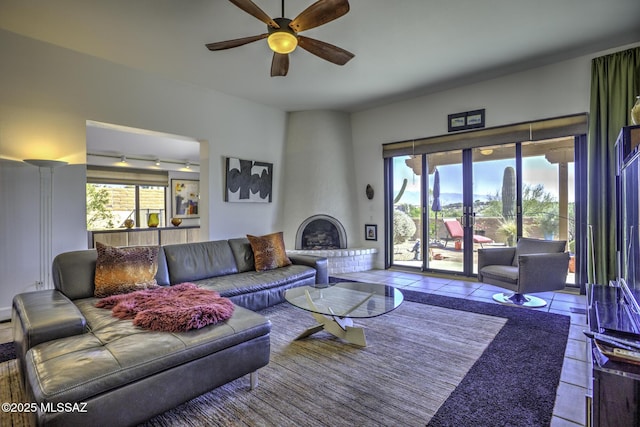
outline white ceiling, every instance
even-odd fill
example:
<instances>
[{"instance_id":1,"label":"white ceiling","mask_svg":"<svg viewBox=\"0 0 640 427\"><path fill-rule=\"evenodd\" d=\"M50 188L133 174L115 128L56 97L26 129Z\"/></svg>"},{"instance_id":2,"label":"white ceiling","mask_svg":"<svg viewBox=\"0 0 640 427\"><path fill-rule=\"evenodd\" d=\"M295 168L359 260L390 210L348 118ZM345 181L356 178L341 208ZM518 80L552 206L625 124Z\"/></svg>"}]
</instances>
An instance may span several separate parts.
<instances>
[{"instance_id":1,"label":"white ceiling","mask_svg":"<svg viewBox=\"0 0 640 427\"><path fill-rule=\"evenodd\" d=\"M269 77L271 54L265 40L225 51L211 52L204 47L206 43L266 33L266 25L226 0L1 0L0 5L0 28L121 64L290 111L317 109L355 111L577 56L640 41L640 0L350 0L351 10L346 16L303 34L341 47L355 54L355 58L341 67L322 60L301 49L292 52L288 77ZM281 16L281 0L253 0L271 17ZM292 19L314 0L287 0L285 14Z\"/></svg>"},{"instance_id":2,"label":"white ceiling","mask_svg":"<svg viewBox=\"0 0 640 427\"><path fill-rule=\"evenodd\" d=\"M123 155L127 155L127 166L138 168L173 170L188 170L184 167L188 161L192 166L191 171L199 171L200 143L194 139L163 133L97 122L89 120L86 131L87 151L87 164L105 166L123 166L118 159ZM160 160L160 167L156 167L155 163L156 159Z\"/></svg>"}]
</instances>

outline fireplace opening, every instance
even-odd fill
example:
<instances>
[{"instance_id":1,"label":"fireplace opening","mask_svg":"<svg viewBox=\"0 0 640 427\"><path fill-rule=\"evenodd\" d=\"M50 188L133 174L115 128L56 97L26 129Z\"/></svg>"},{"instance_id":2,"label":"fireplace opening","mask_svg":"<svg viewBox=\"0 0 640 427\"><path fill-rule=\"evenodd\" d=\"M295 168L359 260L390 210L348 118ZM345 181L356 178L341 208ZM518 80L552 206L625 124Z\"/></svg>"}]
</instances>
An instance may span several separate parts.
<instances>
[{"instance_id":1,"label":"fireplace opening","mask_svg":"<svg viewBox=\"0 0 640 427\"><path fill-rule=\"evenodd\" d=\"M338 249L347 248L346 233L341 223L335 218L325 215L314 215L303 222L300 226L296 235L296 249L307 250L317 250Z\"/></svg>"}]
</instances>

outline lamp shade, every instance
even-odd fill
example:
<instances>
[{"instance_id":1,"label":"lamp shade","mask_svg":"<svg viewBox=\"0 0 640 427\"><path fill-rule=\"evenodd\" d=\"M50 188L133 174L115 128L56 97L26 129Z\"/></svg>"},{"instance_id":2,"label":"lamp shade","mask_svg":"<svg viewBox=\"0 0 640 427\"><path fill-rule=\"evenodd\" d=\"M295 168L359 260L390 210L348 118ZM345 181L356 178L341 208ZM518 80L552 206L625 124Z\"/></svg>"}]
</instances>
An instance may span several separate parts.
<instances>
[{"instance_id":1,"label":"lamp shade","mask_svg":"<svg viewBox=\"0 0 640 427\"><path fill-rule=\"evenodd\" d=\"M267 41L270 48L275 52L281 54L287 54L293 51L297 47L298 41L295 35L288 31L273 31L268 37Z\"/></svg>"},{"instance_id":2,"label":"lamp shade","mask_svg":"<svg viewBox=\"0 0 640 427\"><path fill-rule=\"evenodd\" d=\"M62 161L53 160L37 159L24 159L23 161L28 164L39 167L47 167L52 168L60 166L66 165L69 163Z\"/></svg>"}]
</instances>

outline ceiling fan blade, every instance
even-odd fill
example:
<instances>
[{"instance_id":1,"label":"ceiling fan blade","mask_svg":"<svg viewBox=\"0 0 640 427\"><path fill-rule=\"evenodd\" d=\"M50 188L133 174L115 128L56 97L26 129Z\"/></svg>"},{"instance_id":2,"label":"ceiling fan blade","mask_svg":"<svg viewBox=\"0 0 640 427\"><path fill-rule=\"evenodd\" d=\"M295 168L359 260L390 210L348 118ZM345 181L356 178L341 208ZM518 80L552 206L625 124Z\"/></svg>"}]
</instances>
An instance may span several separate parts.
<instances>
[{"instance_id":1,"label":"ceiling fan blade","mask_svg":"<svg viewBox=\"0 0 640 427\"><path fill-rule=\"evenodd\" d=\"M250 0L228 0L232 3L249 14L255 17L263 22L273 28L280 28L278 24L261 9L254 3Z\"/></svg>"},{"instance_id":2,"label":"ceiling fan blade","mask_svg":"<svg viewBox=\"0 0 640 427\"><path fill-rule=\"evenodd\" d=\"M310 6L299 14L289 25L294 31L298 32L317 27L336 19L346 14L350 8L348 0L319 0Z\"/></svg>"},{"instance_id":3,"label":"ceiling fan blade","mask_svg":"<svg viewBox=\"0 0 640 427\"><path fill-rule=\"evenodd\" d=\"M209 50L214 51L222 50L236 47L240 46L256 41L266 38L268 35L268 33L264 33L264 34L253 36L241 38L219 42L209 43L205 45Z\"/></svg>"},{"instance_id":4,"label":"ceiling fan blade","mask_svg":"<svg viewBox=\"0 0 640 427\"><path fill-rule=\"evenodd\" d=\"M289 64L289 54L280 54L274 52L271 68L271 77L278 76L286 76L288 72Z\"/></svg>"},{"instance_id":5,"label":"ceiling fan blade","mask_svg":"<svg viewBox=\"0 0 640 427\"><path fill-rule=\"evenodd\" d=\"M344 65L355 56L354 54L338 47L318 40L298 35L298 45L309 52L321 58L338 65Z\"/></svg>"}]
</instances>

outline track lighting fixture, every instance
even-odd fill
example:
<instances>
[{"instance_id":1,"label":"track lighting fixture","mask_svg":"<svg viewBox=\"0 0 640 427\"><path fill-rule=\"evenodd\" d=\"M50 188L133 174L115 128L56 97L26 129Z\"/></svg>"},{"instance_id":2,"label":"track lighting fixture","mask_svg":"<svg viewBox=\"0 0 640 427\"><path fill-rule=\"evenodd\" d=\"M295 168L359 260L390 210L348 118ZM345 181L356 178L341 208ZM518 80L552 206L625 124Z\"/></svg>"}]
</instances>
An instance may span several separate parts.
<instances>
[{"instance_id":1,"label":"track lighting fixture","mask_svg":"<svg viewBox=\"0 0 640 427\"><path fill-rule=\"evenodd\" d=\"M166 168L178 168L192 170L195 166L196 170L201 165L197 162L192 162L189 160L178 160L156 157L148 157L120 154L98 153L94 153L88 152L86 156L91 157L114 159L108 163L113 166L113 162L117 163L121 166L137 167L152 166Z\"/></svg>"}]
</instances>

